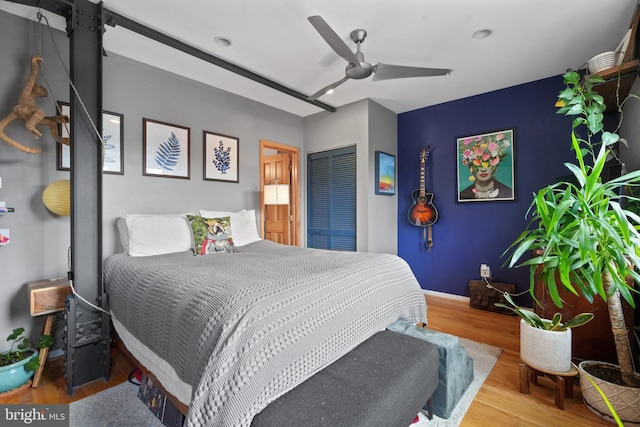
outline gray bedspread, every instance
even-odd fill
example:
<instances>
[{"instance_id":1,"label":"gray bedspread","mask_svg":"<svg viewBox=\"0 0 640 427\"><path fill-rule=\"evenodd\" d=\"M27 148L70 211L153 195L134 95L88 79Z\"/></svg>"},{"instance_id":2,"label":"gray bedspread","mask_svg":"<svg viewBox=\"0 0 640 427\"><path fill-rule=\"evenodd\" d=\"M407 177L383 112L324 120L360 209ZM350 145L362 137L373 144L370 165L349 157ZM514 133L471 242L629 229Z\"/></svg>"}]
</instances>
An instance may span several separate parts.
<instances>
[{"instance_id":1,"label":"gray bedspread","mask_svg":"<svg viewBox=\"0 0 640 427\"><path fill-rule=\"evenodd\" d=\"M374 334L400 318L413 322L426 322L426 305L423 293L407 263L395 255L328 251L280 245L267 241L260 241L239 248L238 252L200 256L184 253L134 258L120 253L104 260L105 283L111 309L118 320L137 338L174 368L182 380L192 385L194 389L186 426L249 426L253 417L271 402L343 355Z\"/></svg>"}]
</instances>

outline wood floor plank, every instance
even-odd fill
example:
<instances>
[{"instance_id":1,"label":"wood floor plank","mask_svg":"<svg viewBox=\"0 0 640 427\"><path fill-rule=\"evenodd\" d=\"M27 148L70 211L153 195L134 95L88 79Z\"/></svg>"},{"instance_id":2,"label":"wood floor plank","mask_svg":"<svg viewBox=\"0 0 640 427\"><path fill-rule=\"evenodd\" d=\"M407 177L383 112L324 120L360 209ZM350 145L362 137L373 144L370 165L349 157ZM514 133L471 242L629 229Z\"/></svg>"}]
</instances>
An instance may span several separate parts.
<instances>
[{"instance_id":1,"label":"wood floor plank","mask_svg":"<svg viewBox=\"0 0 640 427\"><path fill-rule=\"evenodd\" d=\"M574 398L565 400L565 410L558 409L554 404L554 392L552 383L543 378L539 380L540 385L531 385L531 394L520 394L519 389L519 317L469 308L468 300L427 294L429 328L502 348L502 353L493 369L476 396L461 423L461 427L505 427L509 426L536 427L560 426L567 427L612 426L590 413L582 402L579 386L574 384ZM101 379L75 389L71 396L67 391L62 357L47 361L41 382L37 389L29 388L19 394L4 399L0 397L0 403L69 403L126 381L129 373L135 366L114 345L111 354L111 373L108 381Z\"/></svg>"}]
</instances>

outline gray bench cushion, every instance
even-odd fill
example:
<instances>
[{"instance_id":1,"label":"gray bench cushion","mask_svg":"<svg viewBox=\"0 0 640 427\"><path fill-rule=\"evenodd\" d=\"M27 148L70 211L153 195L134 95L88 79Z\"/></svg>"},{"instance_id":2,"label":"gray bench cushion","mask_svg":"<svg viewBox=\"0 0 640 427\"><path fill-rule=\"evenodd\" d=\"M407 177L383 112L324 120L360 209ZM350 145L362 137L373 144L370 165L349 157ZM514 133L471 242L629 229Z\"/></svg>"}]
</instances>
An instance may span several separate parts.
<instances>
[{"instance_id":1,"label":"gray bench cushion","mask_svg":"<svg viewBox=\"0 0 640 427\"><path fill-rule=\"evenodd\" d=\"M253 419L252 427L283 427L318 426L337 427L341 426L356 427L408 427L435 390L438 383L438 349L435 345L408 335L390 331L377 333L350 352L270 404Z\"/></svg>"}]
</instances>

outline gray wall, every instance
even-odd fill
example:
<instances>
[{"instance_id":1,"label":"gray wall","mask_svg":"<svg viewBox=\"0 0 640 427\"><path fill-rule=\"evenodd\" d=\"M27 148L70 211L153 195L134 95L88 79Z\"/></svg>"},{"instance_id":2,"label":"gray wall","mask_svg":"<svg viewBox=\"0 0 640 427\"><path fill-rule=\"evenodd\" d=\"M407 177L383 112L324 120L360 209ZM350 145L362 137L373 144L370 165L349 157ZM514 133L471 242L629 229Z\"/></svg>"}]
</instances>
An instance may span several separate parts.
<instances>
[{"instance_id":1,"label":"gray wall","mask_svg":"<svg viewBox=\"0 0 640 427\"><path fill-rule=\"evenodd\" d=\"M262 104L145 65L108 52L104 60L103 94L105 110L124 114L124 175L103 175L103 252L105 257L121 249L116 237L115 218L127 213L162 213L191 211L199 209L218 210L259 209L259 139L265 139L303 148L303 119ZM49 212L41 202L42 191L52 181L69 177L69 173L56 170L55 144L48 134L37 141L25 130L23 124L16 122L8 128L7 133L25 144L43 147L43 153L35 155L21 152L0 141L0 176L2 180L0 199L16 209L15 213L0 216L0 228L10 228L11 244L0 247L0 342L16 327L25 326L33 337L41 330L43 318L30 318L26 286L30 281L63 276L67 270L67 252L70 242L70 217L59 217ZM142 176L142 121L144 117L189 127L191 131L191 180ZM30 56L37 52L37 24L0 10L0 35L5 42L0 45L2 68L0 75L0 114L3 118L15 104L30 68ZM203 130L235 136L240 140L240 158L239 183L204 181L202 168ZM49 116L55 113L54 100L69 101L69 86L62 66L46 36L43 48L46 75L56 95L39 101ZM68 58L68 40L62 32L55 32L57 46L66 62ZM6 348L0 344L0 352Z\"/></svg>"},{"instance_id":2,"label":"gray wall","mask_svg":"<svg viewBox=\"0 0 640 427\"><path fill-rule=\"evenodd\" d=\"M375 168L375 151L379 150L396 156L397 140L397 115L389 110L370 100L363 100L339 108L335 113L322 112L304 118L304 143L307 154L349 146L356 146L357 187L356 191L357 203L357 250L362 251L397 254L397 196L383 196L374 194ZM306 235L306 228L302 231Z\"/></svg>"},{"instance_id":3,"label":"gray wall","mask_svg":"<svg viewBox=\"0 0 640 427\"><path fill-rule=\"evenodd\" d=\"M367 177L368 188L366 188L368 204L367 215L368 219L367 223L368 248L370 252L397 254L398 242L397 235L398 213L397 199L398 195L396 184L396 194L392 196L380 195L375 195L375 151L381 151L396 156L396 180L397 178L397 115L391 111L372 101L369 101L369 153Z\"/></svg>"}]
</instances>

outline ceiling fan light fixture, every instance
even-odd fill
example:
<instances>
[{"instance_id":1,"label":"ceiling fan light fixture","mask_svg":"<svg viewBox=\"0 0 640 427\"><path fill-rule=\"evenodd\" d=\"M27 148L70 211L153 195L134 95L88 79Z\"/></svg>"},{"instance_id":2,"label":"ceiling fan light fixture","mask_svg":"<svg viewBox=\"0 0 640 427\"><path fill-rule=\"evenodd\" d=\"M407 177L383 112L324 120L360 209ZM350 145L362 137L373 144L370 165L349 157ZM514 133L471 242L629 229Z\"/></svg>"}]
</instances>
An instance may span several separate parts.
<instances>
[{"instance_id":1,"label":"ceiling fan light fixture","mask_svg":"<svg viewBox=\"0 0 640 427\"><path fill-rule=\"evenodd\" d=\"M484 28L478 30L473 33L472 37L475 39L483 39L488 37L492 35L494 30L491 28Z\"/></svg>"},{"instance_id":2,"label":"ceiling fan light fixture","mask_svg":"<svg viewBox=\"0 0 640 427\"><path fill-rule=\"evenodd\" d=\"M216 36L215 38L214 36L214 41L218 46L225 47L229 47L232 43L231 39L227 37L223 36Z\"/></svg>"}]
</instances>

